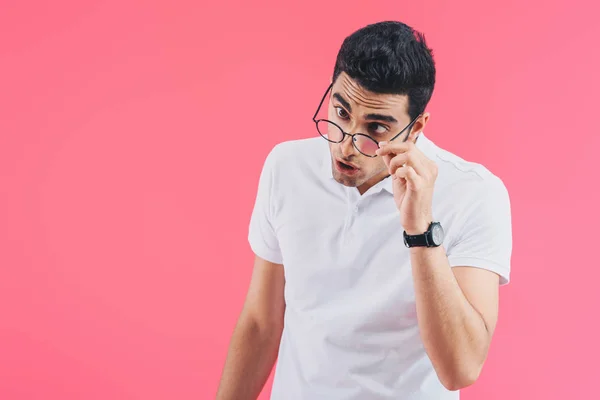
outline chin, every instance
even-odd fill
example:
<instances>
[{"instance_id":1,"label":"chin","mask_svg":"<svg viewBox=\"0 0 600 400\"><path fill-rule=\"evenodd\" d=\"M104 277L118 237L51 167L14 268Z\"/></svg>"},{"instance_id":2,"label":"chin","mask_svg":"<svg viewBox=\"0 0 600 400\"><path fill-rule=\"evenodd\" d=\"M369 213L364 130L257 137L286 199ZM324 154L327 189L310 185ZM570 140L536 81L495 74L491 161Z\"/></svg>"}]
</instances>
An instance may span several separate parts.
<instances>
[{"instance_id":1,"label":"chin","mask_svg":"<svg viewBox=\"0 0 600 400\"><path fill-rule=\"evenodd\" d=\"M349 177L339 173L340 172L334 171L334 179L339 183L345 186L350 187L357 187L364 183L363 180L357 177Z\"/></svg>"}]
</instances>

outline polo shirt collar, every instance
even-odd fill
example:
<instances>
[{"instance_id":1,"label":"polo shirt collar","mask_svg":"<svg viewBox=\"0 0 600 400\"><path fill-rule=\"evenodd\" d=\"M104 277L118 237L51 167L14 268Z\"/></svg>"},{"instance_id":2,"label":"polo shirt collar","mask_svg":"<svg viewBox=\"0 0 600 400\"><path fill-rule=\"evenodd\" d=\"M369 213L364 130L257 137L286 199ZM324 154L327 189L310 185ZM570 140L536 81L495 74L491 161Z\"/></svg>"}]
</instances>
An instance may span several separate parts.
<instances>
[{"instance_id":1,"label":"polo shirt collar","mask_svg":"<svg viewBox=\"0 0 600 400\"><path fill-rule=\"evenodd\" d=\"M419 136L416 142L416 147L420 149L428 158L433 158L433 147L431 141L427 138L423 132ZM325 156L325 160L323 163L323 173L326 178L333 180L332 163L331 155L329 150L329 146L324 146L326 149ZM382 180L382 181L375 185L375 187L379 187L384 190L392 194L393 194L393 183L392 178L388 176Z\"/></svg>"}]
</instances>

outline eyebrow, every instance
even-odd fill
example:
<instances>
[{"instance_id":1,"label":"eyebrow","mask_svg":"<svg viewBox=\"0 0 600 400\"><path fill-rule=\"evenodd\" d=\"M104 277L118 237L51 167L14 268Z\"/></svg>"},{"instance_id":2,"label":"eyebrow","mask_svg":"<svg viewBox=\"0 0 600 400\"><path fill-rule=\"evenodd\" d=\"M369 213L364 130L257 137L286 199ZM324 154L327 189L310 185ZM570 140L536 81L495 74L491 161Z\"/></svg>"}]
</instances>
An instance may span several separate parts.
<instances>
[{"instance_id":1,"label":"eyebrow","mask_svg":"<svg viewBox=\"0 0 600 400\"><path fill-rule=\"evenodd\" d=\"M393 116L380 114L367 114L364 118L367 120L374 120L383 121L391 123L396 123L398 122Z\"/></svg>"},{"instance_id":2,"label":"eyebrow","mask_svg":"<svg viewBox=\"0 0 600 400\"><path fill-rule=\"evenodd\" d=\"M333 96L335 98L346 108L348 112L352 112L351 106L350 106L349 102L344 99L339 93L334 93Z\"/></svg>"},{"instance_id":3,"label":"eyebrow","mask_svg":"<svg viewBox=\"0 0 600 400\"><path fill-rule=\"evenodd\" d=\"M364 119L369 120L383 121L391 123L398 123L397 119L392 116L388 115L379 114L373 113L365 115ZM333 96L336 99L346 108L348 112L352 112L351 106L348 101L343 98L341 94L337 93L334 93Z\"/></svg>"}]
</instances>

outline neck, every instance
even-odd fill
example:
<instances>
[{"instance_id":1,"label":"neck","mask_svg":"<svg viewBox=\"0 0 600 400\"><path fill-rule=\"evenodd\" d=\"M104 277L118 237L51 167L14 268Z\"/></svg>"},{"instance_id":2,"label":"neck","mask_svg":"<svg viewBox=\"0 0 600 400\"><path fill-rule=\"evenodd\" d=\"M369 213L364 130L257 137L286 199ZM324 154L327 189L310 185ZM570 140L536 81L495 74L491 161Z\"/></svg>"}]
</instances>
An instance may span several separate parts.
<instances>
[{"instance_id":1,"label":"neck","mask_svg":"<svg viewBox=\"0 0 600 400\"><path fill-rule=\"evenodd\" d=\"M387 169L382 172L382 173L377 175L373 177L363 184L357 187L358 192L361 196L365 193L372 187L378 183L390 177L389 173L388 173Z\"/></svg>"}]
</instances>

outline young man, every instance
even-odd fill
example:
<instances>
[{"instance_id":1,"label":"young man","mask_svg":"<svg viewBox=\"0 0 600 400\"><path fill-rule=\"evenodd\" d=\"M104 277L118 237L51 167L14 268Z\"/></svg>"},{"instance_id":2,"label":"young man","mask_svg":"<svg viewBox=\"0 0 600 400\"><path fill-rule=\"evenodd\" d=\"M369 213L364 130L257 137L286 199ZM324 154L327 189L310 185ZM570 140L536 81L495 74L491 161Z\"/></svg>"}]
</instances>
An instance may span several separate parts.
<instances>
[{"instance_id":1,"label":"young man","mask_svg":"<svg viewBox=\"0 0 600 400\"><path fill-rule=\"evenodd\" d=\"M275 146L266 159L250 224L249 243L257 256L246 302L234 332L217 397L221 400L256 399L278 358L271 398L277 400L458 399L458 390L474 383L482 370L497 320L499 286L509 281L512 240L509 196L501 180L480 165L466 161L436 146L423 132L430 116L425 110L433 91L435 79L434 61L422 35L401 22L383 22L364 27L345 39L338 55L331 84L313 117L321 137L286 142Z\"/></svg>"}]
</instances>

